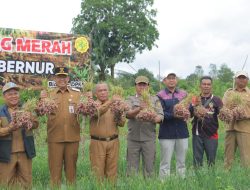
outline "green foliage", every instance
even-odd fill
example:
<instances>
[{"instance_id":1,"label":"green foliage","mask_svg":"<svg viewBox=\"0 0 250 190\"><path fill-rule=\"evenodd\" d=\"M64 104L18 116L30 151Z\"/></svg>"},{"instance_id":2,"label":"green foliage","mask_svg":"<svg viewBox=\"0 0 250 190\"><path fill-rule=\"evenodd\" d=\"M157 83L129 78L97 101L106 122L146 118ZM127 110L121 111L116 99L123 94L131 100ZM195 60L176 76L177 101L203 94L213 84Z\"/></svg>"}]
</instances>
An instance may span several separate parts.
<instances>
[{"instance_id":1,"label":"green foliage","mask_svg":"<svg viewBox=\"0 0 250 190\"><path fill-rule=\"evenodd\" d=\"M218 69L218 78L221 82L226 83L231 83L232 85L233 81L233 78L234 74L232 70L225 64L223 64L220 67L219 71Z\"/></svg>"},{"instance_id":2,"label":"green foliage","mask_svg":"<svg viewBox=\"0 0 250 190\"><path fill-rule=\"evenodd\" d=\"M25 102L29 99L34 98L38 98L40 95L40 91L37 90L35 91L31 89L23 89L21 90L20 91L20 98L21 102Z\"/></svg>"},{"instance_id":3,"label":"green foliage","mask_svg":"<svg viewBox=\"0 0 250 190\"><path fill-rule=\"evenodd\" d=\"M154 94L160 90L160 86L161 82L160 82L154 77L153 73L148 70L145 68L141 69L140 68L136 74L126 73L128 72L123 72L119 73L117 78L116 78L111 82L115 84L115 85L119 85L122 86L125 90L125 94L131 94L131 93L135 94L135 90L131 90L135 88L135 81L136 77L141 76L145 76L149 78L150 88L151 95L152 94ZM130 91L126 93L126 90Z\"/></svg>"},{"instance_id":4,"label":"green foliage","mask_svg":"<svg viewBox=\"0 0 250 190\"><path fill-rule=\"evenodd\" d=\"M216 80L214 80L213 83L213 88L212 86L213 90L213 93L218 96L221 97L223 97L224 94L227 89L232 88L232 83L230 82L225 83L218 79Z\"/></svg>"},{"instance_id":5,"label":"green foliage","mask_svg":"<svg viewBox=\"0 0 250 190\"><path fill-rule=\"evenodd\" d=\"M0 105L3 105L4 104L4 100L3 96L0 96ZM0 90L1 95L2 94L2 90Z\"/></svg>"},{"instance_id":6,"label":"green foliage","mask_svg":"<svg viewBox=\"0 0 250 190\"><path fill-rule=\"evenodd\" d=\"M77 165L77 181L75 187L67 187L65 181L65 177L63 177L62 184L63 182L62 189L79 189L90 190L95 189L99 190L106 189L113 189L126 190L128 189L145 190L157 189L155 190L167 189L180 190L178 189L187 190L236 190L240 189L245 190L249 189L250 185L249 176L250 178L250 169L244 168L240 166L239 156L239 152L236 152L236 156L234 164L230 171L224 170L223 166L224 156L224 129L222 123L219 132L219 140L216 163L214 167L208 168L206 164L206 160L204 157L204 167L197 170L192 167L193 162L192 158L191 137L189 139L189 148L187 152L186 163L187 170L185 179L182 179L175 174L175 167L176 161L173 155L171 166L171 171L172 175L163 182L158 178L160 159L160 148L158 140L156 140L156 148L155 177L145 179L142 174L143 172L141 169L139 174L128 177L126 174L126 163L127 141L126 134L127 136L127 127L121 128L119 137L120 143L118 174L117 184L114 186L108 182L98 183L93 175L90 168L89 151L89 145L90 141L89 134L89 129L88 125L81 131L82 141L80 142L79 155ZM46 128L43 124L39 130L39 135L36 135L37 155L33 160L33 188L38 190L49 189L50 176L48 166L47 142L45 142L46 136Z\"/></svg>"},{"instance_id":7,"label":"green foliage","mask_svg":"<svg viewBox=\"0 0 250 190\"><path fill-rule=\"evenodd\" d=\"M191 74L188 76L187 76L186 80L186 84L188 88L187 90L194 91L191 89L195 89L195 91L198 87L199 85L199 78L197 74L193 73Z\"/></svg>"},{"instance_id":8,"label":"green foliage","mask_svg":"<svg viewBox=\"0 0 250 190\"><path fill-rule=\"evenodd\" d=\"M76 34L84 34L89 35L92 40L93 49L92 59L93 63L99 66L99 79L105 81L105 73L108 68L111 68L111 72L113 75L114 65L119 62L132 62L135 58L136 53L142 53L142 51L146 49L151 50L159 36L159 34L156 28L156 21L154 18L156 15L156 10L152 8L154 0L82 0L81 7L81 14L77 15L73 20L73 25L72 32Z\"/></svg>"}]
</instances>

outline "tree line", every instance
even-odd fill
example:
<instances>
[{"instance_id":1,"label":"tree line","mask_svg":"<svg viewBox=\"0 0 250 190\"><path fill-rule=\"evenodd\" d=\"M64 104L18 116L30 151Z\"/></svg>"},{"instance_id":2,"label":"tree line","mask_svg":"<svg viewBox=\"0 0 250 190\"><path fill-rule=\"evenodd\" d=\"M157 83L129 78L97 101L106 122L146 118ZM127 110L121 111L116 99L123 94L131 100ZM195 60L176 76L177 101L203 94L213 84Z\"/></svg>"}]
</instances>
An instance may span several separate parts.
<instances>
[{"instance_id":1,"label":"tree line","mask_svg":"<svg viewBox=\"0 0 250 190\"><path fill-rule=\"evenodd\" d=\"M234 73L226 64L221 64L218 69L216 64L210 64L208 74L205 74L205 73L201 65L197 65L194 70L194 72L190 74L185 78L179 78L178 87L183 89L190 93L195 93L199 92L199 80L202 76L207 75L211 76L213 80L213 93L218 96L222 97L224 93L228 88L232 88L233 87L233 83ZM107 77L108 81L116 85L119 85L126 89L126 95L132 94L134 91L133 92L134 86L134 81L137 76L142 75L146 76L150 79L151 92L154 93L158 92L161 89L165 87L163 86L161 78L159 81L159 76L155 77L153 73L144 67L143 69L139 69L137 73L135 74L129 73L124 71L120 71L115 79L110 78L112 77ZM178 77L178 73L176 73L177 75Z\"/></svg>"}]
</instances>

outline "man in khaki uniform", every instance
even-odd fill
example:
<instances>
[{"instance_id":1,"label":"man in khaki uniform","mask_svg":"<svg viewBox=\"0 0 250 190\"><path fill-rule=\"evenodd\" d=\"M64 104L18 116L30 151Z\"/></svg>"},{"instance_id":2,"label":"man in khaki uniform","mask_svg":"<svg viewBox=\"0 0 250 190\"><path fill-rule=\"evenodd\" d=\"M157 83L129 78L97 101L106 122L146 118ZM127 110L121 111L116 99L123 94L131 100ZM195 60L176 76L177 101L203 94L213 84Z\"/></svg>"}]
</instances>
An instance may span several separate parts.
<instances>
[{"instance_id":1,"label":"man in khaki uniform","mask_svg":"<svg viewBox=\"0 0 250 190\"><path fill-rule=\"evenodd\" d=\"M136 116L145 106L141 100L141 94L143 90L148 90L149 86L149 79L144 76L138 76L135 81L136 95L134 96L130 96L127 101L129 105L130 109L126 114L126 116L129 120L128 121L128 125L127 148L127 174L130 175L134 172L136 173L139 171L140 161L140 157L142 157L143 163L144 168L143 169L144 176L152 176L154 171L154 167L156 151L156 147L155 143L156 139L156 123L160 123L163 119L163 112L162 107L160 101L157 96L151 96L150 101L156 114L156 116L153 122L149 122L137 120Z\"/></svg>"},{"instance_id":2,"label":"man in khaki uniform","mask_svg":"<svg viewBox=\"0 0 250 190\"><path fill-rule=\"evenodd\" d=\"M10 82L5 84L3 88L3 96L5 101L5 105L0 108L0 187L13 187L19 189L21 188L26 189L31 189L32 183L32 158L35 157L35 148L33 135L31 130L27 130L23 128L16 129L12 123L11 113L20 109L19 88L15 83ZM38 128L38 123L36 119L32 117L33 123L33 128Z\"/></svg>"},{"instance_id":3,"label":"man in khaki uniform","mask_svg":"<svg viewBox=\"0 0 250 190\"><path fill-rule=\"evenodd\" d=\"M76 110L76 106L80 100L80 93L78 89L72 89L67 87L69 80L68 72L68 68L64 67L59 67L55 69L55 79L57 86L50 94L50 98L54 99L58 107L56 111L48 116L47 128L48 140L48 151L49 167L51 178L51 182L53 186L60 186L61 182L62 172L62 168L64 167L65 174L68 185L75 183L76 177L76 166L78 155L78 150L80 138L80 126L77 120ZM46 92L42 91L41 98L46 98L47 96Z\"/></svg>"},{"instance_id":4,"label":"man in khaki uniform","mask_svg":"<svg viewBox=\"0 0 250 190\"><path fill-rule=\"evenodd\" d=\"M114 115L111 111L110 106L113 101L118 98L114 97L110 100L108 99L109 93L108 87L106 83L98 83L95 88L95 94L100 105L98 109L98 116L91 118L90 125L90 134L91 138L90 147L90 155L91 167L93 171L99 180L106 178L112 182L115 182L117 175L117 171L119 152L118 126L124 126L125 122L125 116L120 115L120 120L118 124L114 120Z\"/></svg>"},{"instance_id":5,"label":"man in khaki uniform","mask_svg":"<svg viewBox=\"0 0 250 190\"><path fill-rule=\"evenodd\" d=\"M230 169L232 164L237 147L239 148L241 162L243 166L250 166L250 91L248 87L247 86L249 78L248 74L244 71L240 71L236 73L235 78L235 89L230 89L226 91L223 98L223 102L224 106L228 106L228 101L232 96L236 94L240 96L242 99L245 105L244 106L247 117L246 119L240 120L234 120L231 124L227 125L226 131L225 142L225 157L224 164L226 169Z\"/></svg>"}]
</instances>

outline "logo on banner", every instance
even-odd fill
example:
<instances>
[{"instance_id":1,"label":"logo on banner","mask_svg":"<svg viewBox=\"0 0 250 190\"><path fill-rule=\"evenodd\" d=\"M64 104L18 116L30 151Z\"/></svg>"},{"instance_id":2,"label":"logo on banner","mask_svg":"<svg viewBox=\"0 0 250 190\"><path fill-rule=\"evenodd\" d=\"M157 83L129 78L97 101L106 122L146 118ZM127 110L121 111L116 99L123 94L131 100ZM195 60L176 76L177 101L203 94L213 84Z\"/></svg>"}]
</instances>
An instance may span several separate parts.
<instances>
[{"instance_id":1,"label":"logo on banner","mask_svg":"<svg viewBox=\"0 0 250 190\"><path fill-rule=\"evenodd\" d=\"M75 47L78 52L83 53L87 52L89 48L89 43L87 39L88 38L82 37L80 37L76 39L75 43Z\"/></svg>"}]
</instances>

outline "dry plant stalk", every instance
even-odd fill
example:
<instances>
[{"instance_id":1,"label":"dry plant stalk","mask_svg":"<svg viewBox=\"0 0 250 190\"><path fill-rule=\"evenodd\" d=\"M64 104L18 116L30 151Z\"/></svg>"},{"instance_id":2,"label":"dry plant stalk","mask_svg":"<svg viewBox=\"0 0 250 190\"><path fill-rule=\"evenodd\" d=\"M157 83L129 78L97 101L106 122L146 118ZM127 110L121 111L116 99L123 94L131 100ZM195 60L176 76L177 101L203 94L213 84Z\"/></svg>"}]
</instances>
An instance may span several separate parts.
<instances>
[{"instance_id":1,"label":"dry plant stalk","mask_svg":"<svg viewBox=\"0 0 250 190\"><path fill-rule=\"evenodd\" d=\"M149 91L145 90L143 92L142 90L141 96L142 100L146 105L147 107L143 109L136 115L136 119L143 121L150 122L154 122L154 120L156 116L156 114L151 104L150 98L150 94Z\"/></svg>"},{"instance_id":2,"label":"dry plant stalk","mask_svg":"<svg viewBox=\"0 0 250 190\"><path fill-rule=\"evenodd\" d=\"M204 119L208 112L206 108L202 105L201 98L202 97L195 95L197 96L193 96L192 99L192 104L194 107L194 115L199 119L204 120Z\"/></svg>"},{"instance_id":3,"label":"dry plant stalk","mask_svg":"<svg viewBox=\"0 0 250 190\"><path fill-rule=\"evenodd\" d=\"M179 118L183 118L184 120L188 120L190 117L190 113L188 108L190 103L191 103L192 97L192 95L189 95L186 97L177 104L175 105L173 110L174 114L175 117Z\"/></svg>"},{"instance_id":4,"label":"dry plant stalk","mask_svg":"<svg viewBox=\"0 0 250 190\"><path fill-rule=\"evenodd\" d=\"M223 121L228 124L229 124L233 121L234 117L233 115L233 111L228 108L224 106L220 111L219 116L218 114L218 118L222 121Z\"/></svg>"},{"instance_id":5,"label":"dry plant stalk","mask_svg":"<svg viewBox=\"0 0 250 190\"><path fill-rule=\"evenodd\" d=\"M123 100L123 96L124 92L123 88L119 86L114 86L111 88L111 92L112 96L117 96L121 98L120 100L116 100L111 103L110 107L111 111L114 115L114 121L117 123L119 123L122 117L121 116L129 109L127 103Z\"/></svg>"},{"instance_id":6,"label":"dry plant stalk","mask_svg":"<svg viewBox=\"0 0 250 190\"><path fill-rule=\"evenodd\" d=\"M194 115L200 119L202 119L202 121L205 117L207 113L207 109L202 105L199 105L195 107L194 110Z\"/></svg>"},{"instance_id":7,"label":"dry plant stalk","mask_svg":"<svg viewBox=\"0 0 250 190\"><path fill-rule=\"evenodd\" d=\"M227 100L226 107L228 107L231 111L232 109L232 112L234 120L239 120L246 119L247 117L247 115L245 109L246 103L239 94L235 93L233 93L230 97L229 96Z\"/></svg>"}]
</instances>

